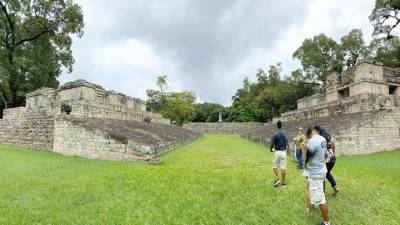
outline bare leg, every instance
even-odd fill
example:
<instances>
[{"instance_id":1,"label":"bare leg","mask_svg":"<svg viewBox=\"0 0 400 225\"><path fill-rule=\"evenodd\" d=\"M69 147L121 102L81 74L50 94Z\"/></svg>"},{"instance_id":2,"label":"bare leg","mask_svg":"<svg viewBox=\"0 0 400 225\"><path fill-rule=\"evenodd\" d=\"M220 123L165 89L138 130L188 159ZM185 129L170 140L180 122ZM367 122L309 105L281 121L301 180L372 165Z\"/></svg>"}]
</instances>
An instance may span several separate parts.
<instances>
[{"instance_id":1,"label":"bare leg","mask_svg":"<svg viewBox=\"0 0 400 225\"><path fill-rule=\"evenodd\" d=\"M329 212L328 205L326 204L320 204L319 206L323 219L325 222L329 222Z\"/></svg>"},{"instance_id":2,"label":"bare leg","mask_svg":"<svg viewBox=\"0 0 400 225\"><path fill-rule=\"evenodd\" d=\"M310 209L310 199L309 184L307 180L305 187L306 205L306 211L307 213Z\"/></svg>"},{"instance_id":3,"label":"bare leg","mask_svg":"<svg viewBox=\"0 0 400 225\"><path fill-rule=\"evenodd\" d=\"M278 173L278 169L277 168L273 168L274 173L275 177L275 180L279 179Z\"/></svg>"},{"instance_id":4,"label":"bare leg","mask_svg":"<svg viewBox=\"0 0 400 225\"><path fill-rule=\"evenodd\" d=\"M285 169L281 169L282 182L285 183L287 182L285 182L286 170Z\"/></svg>"}]
</instances>

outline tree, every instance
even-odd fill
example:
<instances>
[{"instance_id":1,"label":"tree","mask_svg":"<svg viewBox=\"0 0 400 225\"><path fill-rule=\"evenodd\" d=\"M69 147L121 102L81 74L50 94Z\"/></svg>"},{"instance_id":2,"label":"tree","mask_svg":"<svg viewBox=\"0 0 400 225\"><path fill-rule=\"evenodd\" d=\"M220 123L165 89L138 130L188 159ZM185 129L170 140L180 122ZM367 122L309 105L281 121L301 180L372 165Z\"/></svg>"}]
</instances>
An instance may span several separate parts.
<instances>
[{"instance_id":1,"label":"tree","mask_svg":"<svg viewBox=\"0 0 400 225\"><path fill-rule=\"evenodd\" d=\"M375 7L372 12L369 18L374 27L374 35L384 34L389 38L393 37L392 33L396 27L400 24L400 0L376 0Z\"/></svg>"},{"instance_id":2,"label":"tree","mask_svg":"<svg viewBox=\"0 0 400 225\"><path fill-rule=\"evenodd\" d=\"M217 122L219 119L219 113L222 113L224 117L225 117L227 113L225 107L219 104L213 103L203 103L199 104L195 104L195 114L192 120L192 122Z\"/></svg>"},{"instance_id":3,"label":"tree","mask_svg":"<svg viewBox=\"0 0 400 225\"><path fill-rule=\"evenodd\" d=\"M378 38L373 40L370 45L370 49L372 58L374 58L375 61L382 62L385 66L400 67L400 38L398 37L394 37L388 40L385 36L384 38Z\"/></svg>"},{"instance_id":4,"label":"tree","mask_svg":"<svg viewBox=\"0 0 400 225\"><path fill-rule=\"evenodd\" d=\"M37 88L44 86L56 87L58 83L56 79L61 73L61 67L67 68L68 72L72 71L73 60L71 48L72 42L71 35L75 34L81 37L83 34L83 17L81 7L69 0L42 0L38 1L32 0L0 0L0 75L2 95L6 97L7 103L11 106L18 106L22 104L24 94Z\"/></svg>"},{"instance_id":5,"label":"tree","mask_svg":"<svg viewBox=\"0 0 400 225\"><path fill-rule=\"evenodd\" d=\"M157 77L156 83L159 88L159 90L152 90L150 89L146 90L146 95L147 93L148 98L146 102L146 110L152 112L158 113L162 111L166 106L167 102L167 92L166 94L167 86L167 76L165 75L161 75Z\"/></svg>"},{"instance_id":6,"label":"tree","mask_svg":"<svg viewBox=\"0 0 400 225\"><path fill-rule=\"evenodd\" d=\"M165 93L165 92L167 89L167 76L165 75L161 75L157 77L157 85L159 88L161 93Z\"/></svg>"},{"instance_id":7,"label":"tree","mask_svg":"<svg viewBox=\"0 0 400 225\"><path fill-rule=\"evenodd\" d=\"M271 107L272 111L272 115L273 117L277 117L281 114L279 112L281 105L282 107L282 102L283 96L291 89L285 89L283 84L282 84L271 87L268 87L263 90L259 95L257 99L258 104L263 107Z\"/></svg>"},{"instance_id":8,"label":"tree","mask_svg":"<svg viewBox=\"0 0 400 225\"><path fill-rule=\"evenodd\" d=\"M266 118L271 118L270 108L260 108L256 102L256 98L259 92L263 90L268 81L268 76L261 68L256 72L257 82L253 83L246 77L243 81L243 87L237 90L235 96L232 97L233 102L231 107L228 108L228 114L225 120L231 122L265 122Z\"/></svg>"},{"instance_id":9,"label":"tree","mask_svg":"<svg viewBox=\"0 0 400 225\"><path fill-rule=\"evenodd\" d=\"M342 55L339 46L333 39L328 37L324 34L321 34L310 39L306 39L302 44L293 54L293 58L298 59L301 63L303 70L308 76L314 80L319 81L325 84L326 77L330 74L334 72L341 72L343 68L342 61L343 63Z\"/></svg>"},{"instance_id":10,"label":"tree","mask_svg":"<svg viewBox=\"0 0 400 225\"><path fill-rule=\"evenodd\" d=\"M167 77L164 75L157 77L156 83L160 90L146 90L148 98L146 102L146 110L152 112L161 113L165 117L170 119L174 123L180 126L187 122L191 121L194 115L195 111L195 105L196 97L194 93L185 91L181 92L166 92L167 88Z\"/></svg>"},{"instance_id":11,"label":"tree","mask_svg":"<svg viewBox=\"0 0 400 225\"><path fill-rule=\"evenodd\" d=\"M185 91L181 92L169 93L167 98L167 102L166 106L161 112L163 116L168 118L174 123L179 126L181 126L185 123L190 122L193 117L195 112L195 108L194 103L195 105L196 98L194 93Z\"/></svg>"},{"instance_id":12,"label":"tree","mask_svg":"<svg viewBox=\"0 0 400 225\"><path fill-rule=\"evenodd\" d=\"M152 112L157 113L161 112L161 110L165 108L167 102L167 98L165 93L163 93L159 92L161 91L148 89L147 91L146 89L146 93L148 97L148 98L146 102L146 110Z\"/></svg>"},{"instance_id":13,"label":"tree","mask_svg":"<svg viewBox=\"0 0 400 225\"><path fill-rule=\"evenodd\" d=\"M356 65L356 64L360 59L367 58L369 54L368 48L365 44L362 35L362 31L359 29L353 29L346 35L341 38L341 52L343 55L344 63L347 67L351 67Z\"/></svg>"}]
</instances>

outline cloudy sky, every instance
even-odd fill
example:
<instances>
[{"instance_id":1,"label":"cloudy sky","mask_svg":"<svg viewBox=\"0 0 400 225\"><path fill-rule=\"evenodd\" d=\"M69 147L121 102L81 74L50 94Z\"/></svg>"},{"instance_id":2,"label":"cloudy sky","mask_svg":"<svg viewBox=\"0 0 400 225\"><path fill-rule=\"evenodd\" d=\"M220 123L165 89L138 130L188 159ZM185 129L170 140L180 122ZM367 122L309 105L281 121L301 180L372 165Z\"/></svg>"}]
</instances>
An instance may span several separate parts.
<instances>
[{"instance_id":1,"label":"cloudy sky","mask_svg":"<svg viewBox=\"0 0 400 225\"><path fill-rule=\"evenodd\" d=\"M61 83L78 79L84 79L101 85L108 90L113 90L146 100L145 90L155 88L156 77L161 74L167 75L170 89L176 91L187 90L195 92L199 102L215 102L225 105L230 105L232 96L246 76L254 80L257 68L265 68L278 62L283 62L284 73L288 74L299 67L299 63L292 59L292 54L301 44L304 39L320 33L324 33L338 40L353 28L361 28L368 42L373 31L368 18L376 0L251 0L201 0L115 0L111 1L99 0L74 0L82 6L85 19L85 33L83 37L74 39L73 49L75 61L74 70L71 74L63 74L60 79Z\"/></svg>"}]
</instances>

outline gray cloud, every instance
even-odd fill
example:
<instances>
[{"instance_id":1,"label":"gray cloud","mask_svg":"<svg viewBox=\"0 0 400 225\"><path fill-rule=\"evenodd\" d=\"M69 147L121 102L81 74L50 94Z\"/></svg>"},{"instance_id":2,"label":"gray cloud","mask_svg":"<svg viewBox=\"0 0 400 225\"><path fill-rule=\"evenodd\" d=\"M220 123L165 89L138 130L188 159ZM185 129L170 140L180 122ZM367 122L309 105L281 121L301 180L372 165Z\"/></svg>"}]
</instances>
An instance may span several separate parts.
<instances>
[{"instance_id":1,"label":"gray cloud","mask_svg":"<svg viewBox=\"0 0 400 225\"><path fill-rule=\"evenodd\" d=\"M264 67L281 59L290 59L291 55L281 56L278 52L277 44L290 27L300 27L307 17L310 5L303 0L286 0L282 1L266 0L245 1L239 0L218 0L189 1L183 0L161 1L126 1L122 0L106 1L82 0L77 2L82 5L86 22L85 35L82 39L76 39L74 43L75 70L71 75L66 74L61 77L61 82L81 78L101 84L107 88L144 98L146 89L154 88L155 77L159 74L167 74L170 86L176 90L193 90L202 101L217 102L228 105L232 96L246 75L253 75L257 67ZM259 58L264 57L265 61Z\"/></svg>"}]
</instances>

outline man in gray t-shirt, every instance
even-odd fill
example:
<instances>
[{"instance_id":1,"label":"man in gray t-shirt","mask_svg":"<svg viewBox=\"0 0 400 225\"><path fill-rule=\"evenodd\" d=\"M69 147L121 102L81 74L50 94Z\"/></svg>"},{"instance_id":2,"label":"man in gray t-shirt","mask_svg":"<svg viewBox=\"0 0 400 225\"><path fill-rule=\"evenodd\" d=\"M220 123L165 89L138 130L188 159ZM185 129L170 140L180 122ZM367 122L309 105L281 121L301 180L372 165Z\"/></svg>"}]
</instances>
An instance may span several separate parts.
<instances>
[{"instance_id":1,"label":"man in gray t-shirt","mask_svg":"<svg viewBox=\"0 0 400 225\"><path fill-rule=\"evenodd\" d=\"M310 197L311 203L319 206L323 219L322 225L329 225L329 211L328 206L326 203L325 195L323 186L327 171L325 160L327 152L327 143L325 138L319 135L317 131L310 127L307 131L307 136L309 139L305 146L307 153L307 158L306 169L309 174L308 178Z\"/></svg>"},{"instance_id":2,"label":"man in gray t-shirt","mask_svg":"<svg viewBox=\"0 0 400 225\"><path fill-rule=\"evenodd\" d=\"M311 156L308 161L307 166L307 170L309 173L309 177L313 179L325 179L327 171L325 160L326 156L327 148L327 143L324 137L320 136L319 134L315 135L307 142L305 147L307 151Z\"/></svg>"}]
</instances>

